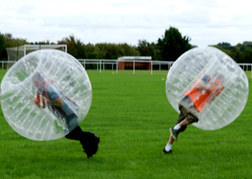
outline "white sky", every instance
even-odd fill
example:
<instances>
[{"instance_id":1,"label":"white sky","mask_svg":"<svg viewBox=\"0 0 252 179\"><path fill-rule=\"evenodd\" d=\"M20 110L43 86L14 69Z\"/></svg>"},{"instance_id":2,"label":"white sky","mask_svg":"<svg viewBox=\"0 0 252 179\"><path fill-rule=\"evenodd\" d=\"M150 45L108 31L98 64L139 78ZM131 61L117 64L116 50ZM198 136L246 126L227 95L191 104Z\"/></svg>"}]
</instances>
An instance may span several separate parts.
<instances>
[{"instance_id":1,"label":"white sky","mask_svg":"<svg viewBox=\"0 0 252 179\"><path fill-rule=\"evenodd\" d=\"M170 26L178 29L183 36L187 36L191 38L190 44L205 47L209 45L214 45L220 42L228 42L232 45L236 45L245 41L252 41L252 13L250 1L246 0L120 0L45 0L41 1L27 0L0 0L0 31L2 34L9 33L15 38L22 38L30 42L48 41L56 43L69 35L73 35L78 39L85 44L89 43L93 44L100 43L126 43L130 45L137 45L139 40L145 39L149 42L155 42L164 35L165 30L169 30Z\"/></svg>"}]
</instances>

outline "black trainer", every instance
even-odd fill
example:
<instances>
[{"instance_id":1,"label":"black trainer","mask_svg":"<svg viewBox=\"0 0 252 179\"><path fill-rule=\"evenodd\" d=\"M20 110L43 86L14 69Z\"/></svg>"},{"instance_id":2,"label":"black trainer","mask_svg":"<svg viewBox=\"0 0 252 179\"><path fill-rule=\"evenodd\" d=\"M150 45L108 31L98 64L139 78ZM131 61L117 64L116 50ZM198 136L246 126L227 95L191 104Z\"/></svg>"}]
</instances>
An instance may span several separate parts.
<instances>
[{"instance_id":1,"label":"black trainer","mask_svg":"<svg viewBox=\"0 0 252 179\"><path fill-rule=\"evenodd\" d=\"M87 154L87 158L91 157L95 154L97 153L98 149L98 145L100 141L100 137L99 136L95 136L94 140L91 142L86 144L83 151L84 152Z\"/></svg>"},{"instance_id":2,"label":"black trainer","mask_svg":"<svg viewBox=\"0 0 252 179\"><path fill-rule=\"evenodd\" d=\"M163 153L164 154L172 154L173 151L172 150L166 151L164 147L162 154Z\"/></svg>"}]
</instances>

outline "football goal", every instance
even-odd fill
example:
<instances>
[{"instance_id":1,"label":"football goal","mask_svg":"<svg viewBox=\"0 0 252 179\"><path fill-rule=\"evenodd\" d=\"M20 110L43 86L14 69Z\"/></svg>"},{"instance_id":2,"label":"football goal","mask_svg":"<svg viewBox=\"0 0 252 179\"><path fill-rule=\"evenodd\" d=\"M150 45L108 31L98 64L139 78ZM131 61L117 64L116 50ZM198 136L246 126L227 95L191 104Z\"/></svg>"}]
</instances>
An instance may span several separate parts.
<instances>
[{"instance_id":1,"label":"football goal","mask_svg":"<svg viewBox=\"0 0 252 179\"><path fill-rule=\"evenodd\" d=\"M25 45L14 47L6 48L8 60L7 68L8 68L21 58L27 54L33 51L44 49L54 49L61 50L65 52L67 52L67 45L65 44L51 45L37 44L39 45Z\"/></svg>"}]
</instances>

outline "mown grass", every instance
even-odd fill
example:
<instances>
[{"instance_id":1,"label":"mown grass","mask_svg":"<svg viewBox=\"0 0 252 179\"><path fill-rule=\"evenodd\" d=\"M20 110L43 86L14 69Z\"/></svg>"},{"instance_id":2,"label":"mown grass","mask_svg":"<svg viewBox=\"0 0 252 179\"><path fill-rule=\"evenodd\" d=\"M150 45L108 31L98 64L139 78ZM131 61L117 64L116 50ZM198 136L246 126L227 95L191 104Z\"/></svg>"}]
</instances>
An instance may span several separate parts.
<instances>
[{"instance_id":1,"label":"mown grass","mask_svg":"<svg viewBox=\"0 0 252 179\"><path fill-rule=\"evenodd\" d=\"M113 71L98 71L87 70L92 85L93 97L91 108L86 118L80 125L83 130L93 132L101 137L99 150L94 157L87 159L78 142L63 138L52 141L34 141L24 138L16 133L8 124L0 110L0 178L89 178L93 179L102 178L178 178L252 178L251 169L252 165L251 146L252 139L251 134L251 119L252 99L250 94L246 107L239 117L229 125L221 129L213 131L206 131L190 126L185 132L180 135L178 142L174 143L172 155L163 155L162 151L168 139L169 129L176 121L178 114L170 105L165 95L165 81L168 71L154 71L152 76L149 71L136 71L134 75L131 71L121 71L117 74ZM0 78L2 78L6 71L0 71ZM249 77L249 83L251 87L252 81ZM247 72L248 78L251 72Z\"/></svg>"}]
</instances>

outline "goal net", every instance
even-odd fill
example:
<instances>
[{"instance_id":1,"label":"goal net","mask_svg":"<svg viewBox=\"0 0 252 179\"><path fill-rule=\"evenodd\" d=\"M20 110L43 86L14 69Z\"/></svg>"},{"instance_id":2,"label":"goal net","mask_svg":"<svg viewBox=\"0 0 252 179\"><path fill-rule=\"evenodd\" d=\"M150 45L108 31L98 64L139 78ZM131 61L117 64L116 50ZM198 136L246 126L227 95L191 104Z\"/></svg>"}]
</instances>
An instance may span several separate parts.
<instances>
[{"instance_id":1,"label":"goal net","mask_svg":"<svg viewBox=\"0 0 252 179\"><path fill-rule=\"evenodd\" d=\"M25 45L14 47L6 48L8 59L7 69L8 68L9 68L17 61L24 56L33 51L44 49L54 49L61 50L65 52L67 52L67 45L65 44L60 44L56 45Z\"/></svg>"}]
</instances>

